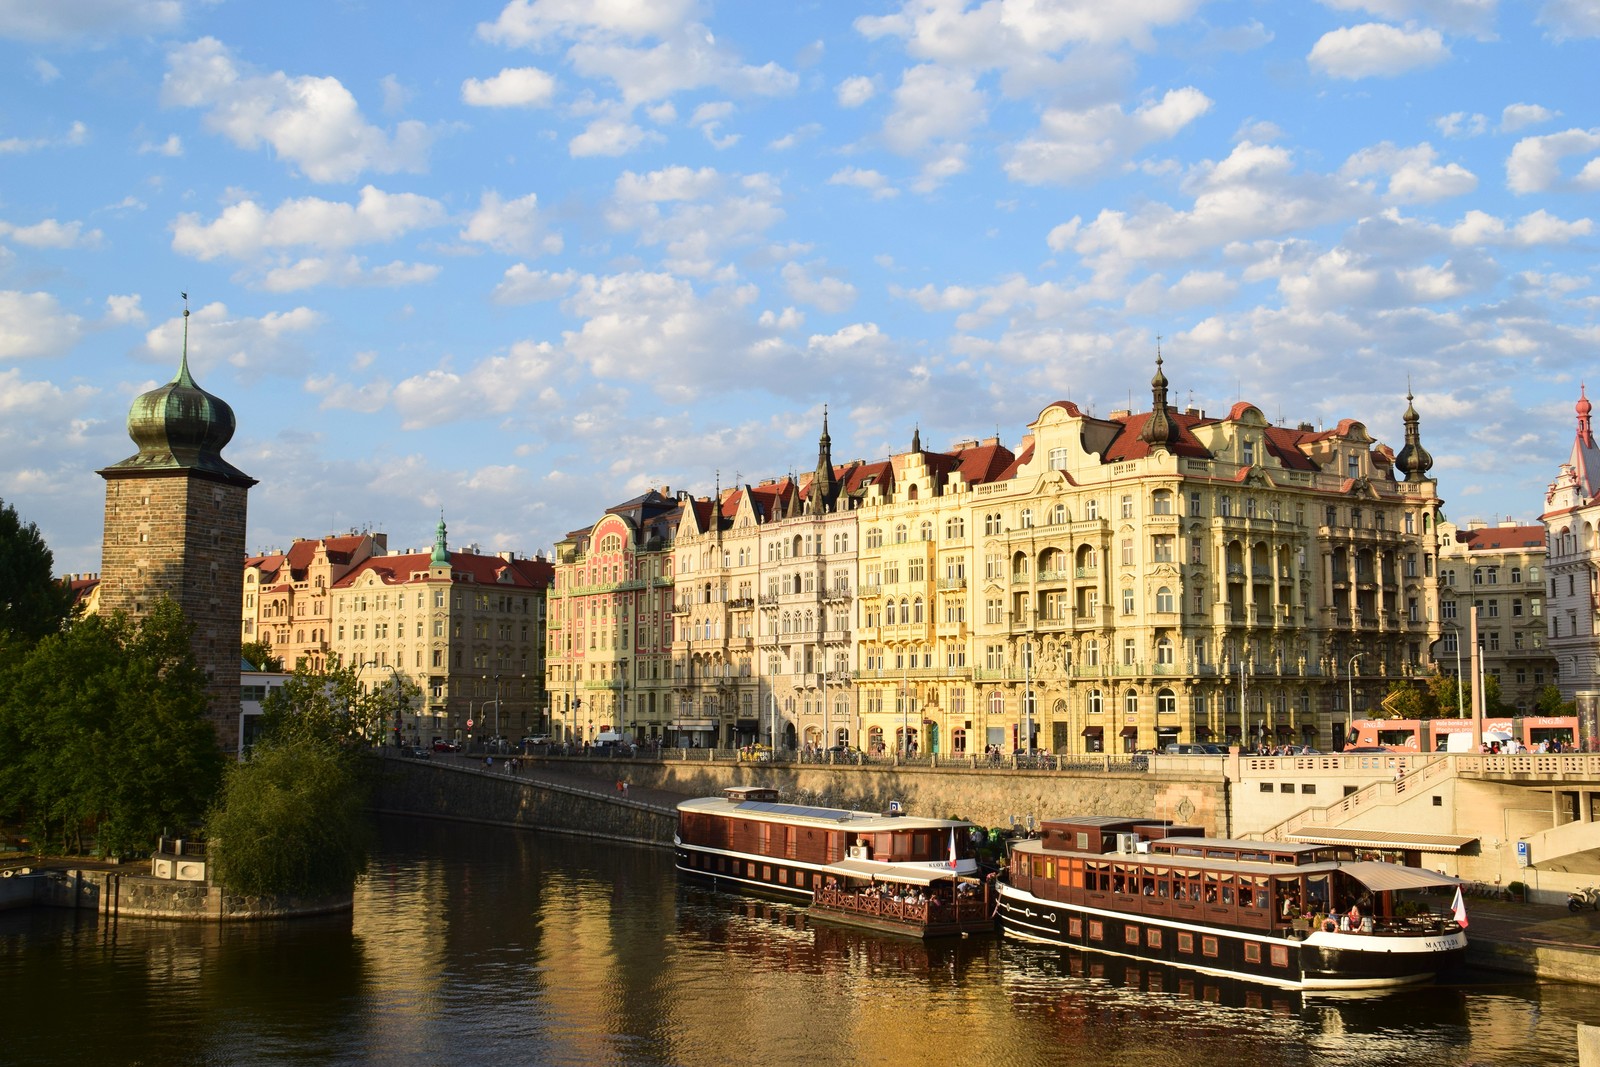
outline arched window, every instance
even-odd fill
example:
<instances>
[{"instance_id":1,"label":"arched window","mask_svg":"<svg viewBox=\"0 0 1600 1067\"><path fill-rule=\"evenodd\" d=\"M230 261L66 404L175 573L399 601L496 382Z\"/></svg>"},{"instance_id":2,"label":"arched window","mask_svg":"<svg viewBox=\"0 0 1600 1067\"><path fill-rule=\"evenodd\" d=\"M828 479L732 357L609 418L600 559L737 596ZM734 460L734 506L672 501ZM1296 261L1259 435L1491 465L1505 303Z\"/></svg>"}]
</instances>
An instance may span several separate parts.
<instances>
[{"instance_id":1,"label":"arched window","mask_svg":"<svg viewBox=\"0 0 1600 1067\"><path fill-rule=\"evenodd\" d=\"M903 524L897 524L894 529L894 543L904 543L907 539L907 527Z\"/></svg>"},{"instance_id":2,"label":"arched window","mask_svg":"<svg viewBox=\"0 0 1600 1067\"><path fill-rule=\"evenodd\" d=\"M1131 688L1125 691L1123 705L1124 711L1124 715L1129 718L1136 717L1139 711L1138 698L1138 692Z\"/></svg>"},{"instance_id":3,"label":"arched window","mask_svg":"<svg viewBox=\"0 0 1600 1067\"><path fill-rule=\"evenodd\" d=\"M920 527L920 539L924 541L933 541L933 525L931 521L924 521Z\"/></svg>"},{"instance_id":4,"label":"arched window","mask_svg":"<svg viewBox=\"0 0 1600 1067\"><path fill-rule=\"evenodd\" d=\"M1171 715L1177 712L1176 694L1170 688L1162 688L1157 695L1157 709L1158 715Z\"/></svg>"},{"instance_id":5,"label":"arched window","mask_svg":"<svg viewBox=\"0 0 1600 1067\"><path fill-rule=\"evenodd\" d=\"M1176 610L1174 594L1169 587L1163 586L1157 589L1156 598L1156 611L1161 612L1172 612Z\"/></svg>"},{"instance_id":6,"label":"arched window","mask_svg":"<svg viewBox=\"0 0 1600 1067\"><path fill-rule=\"evenodd\" d=\"M996 689L990 691L988 698L988 709L990 715L999 716L1004 714L1005 708L1004 695L1000 690Z\"/></svg>"},{"instance_id":7,"label":"arched window","mask_svg":"<svg viewBox=\"0 0 1600 1067\"><path fill-rule=\"evenodd\" d=\"M1085 640L1084 649L1084 663L1086 667L1099 667L1099 643L1097 638L1091 637Z\"/></svg>"},{"instance_id":8,"label":"arched window","mask_svg":"<svg viewBox=\"0 0 1600 1067\"><path fill-rule=\"evenodd\" d=\"M1163 636L1158 639L1156 646L1156 660L1158 665L1171 666L1174 662L1174 643L1170 637Z\"/></svg>"},{"instance_id":9,"label":"arched window","mask_svg":"<svg viewBox=\"0 0 1600 1067\"><path fill-rule=\"evenodd\" d=\"M1088 692L1086 698L1086 713L1092 715L1100 715L1103 710L1103 696L1102 691L1098 688L1091 688Z\"/></svg>"},{"instance_id":10,"label":"arched window","mask_svg":"<svg viewBox=\"0 0 1600 1067\"><path fill-rule=\"evenodd\" d=\"M924 622L924 605L921 596L914 599L913 616L909 621L918 624Z\"/></svg>"},{"instance_id":11,"label":"arched window","mask_svg":"<svg viewBox=\"0 0 1600 1067\"><path fill-rule=\"evenodd\" d=\"M1059 503L1054 506L1051 516L1051 522L1056 525L1060 525L1065 524L1068 520L1067 506L1063 503Z\"/></svg>"}]
</instances>

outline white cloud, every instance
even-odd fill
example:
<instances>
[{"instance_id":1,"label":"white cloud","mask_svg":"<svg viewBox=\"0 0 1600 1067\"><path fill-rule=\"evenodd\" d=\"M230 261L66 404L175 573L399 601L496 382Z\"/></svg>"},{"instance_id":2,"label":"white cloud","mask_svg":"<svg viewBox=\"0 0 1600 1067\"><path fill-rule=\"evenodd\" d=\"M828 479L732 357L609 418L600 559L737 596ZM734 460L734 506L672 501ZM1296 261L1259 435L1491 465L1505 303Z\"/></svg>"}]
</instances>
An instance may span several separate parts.
<instances>
[{"instance_id":1,"label":"white cloud","mask_svg":"<svg viewBox=\"0 0 1600 1067\"><path fill-rule=\"evenodd\" d=\"M971 67L993 67L1050 55L1074 45L1148 47L1153 41L1153 30L1187 20L1199 6L1198 0L1151 0L1139 3L1108 3L1103 0L1076 0L1046 4L1031 0L992 0L970 8L955 0L903 0L900 11L880 17L862 16L855 20L855 28L870 39L887 36L904 37L908 53L918 58Z\"/></svg>"},{"instance_id":2,"label":"white cloud","mask_svg":"<svg viewBox=\"0 0 1600 1067\"><path fill-rule=\"evenodd\" d=\"M1159 101L1146 101L1129 116L1115 103L1084 110L1050 109L1043 114L1037 135L1023 140L1014 146L1004 167L1010 178L1030 184L1076 181L1096 174L1113 165L1123 162L1150 144L1169 139L1211 109L1212 101L1197 89L1190 87L1167 92Z\"/></svg>"},{"instance_id":3,"label":"white cloud","mask_svg":"<svg viewBox=\"0 0 1600 1067\"><path fill-rule=\"evenodd\" d=\"M672 167L644 174L625 172L617 181L605 218L614 230L633 230L640 245L664 247L669 265L675 272L706 275L729 249L761 242L765 233L785 216L780 206L781 191L767 174L724 175L711 168Z\"/></svg>"},{"instance_id":4,"label":"white cloud","mask_svg":"<svg viewBox=\"0 0 1600 1067\"><path fill-rule=\"evenodd\" d=\"M397 261L370 267L363 257L347 255L326 257L312 256L268 269L261 276L258 287L273 292L288 292L326 285L345 287L393 287L430 282L439 275L438 265Z\"/></svg>"},{"instance_id":5,"label":"white cloud","mask_svg":"<svg viewBox=\"0 0 1600 1067\"><path fill-rule=\"evenodd\" d=\"M557 80L551 75L537 67L505 68L498 74L486 80L468 79L462 83L461 98L468 105L483 107L545 107L553 100Z\"/></svg>"},{"instance_id":6,"label":"white cloud","mask_svg":"<svg viewBox=\"0 0 1600 1067\"><path fill-rule=\"evenodd\" d=\"M812 274L805 266L791 262L782 269L781 275L787 291L796 302L813 306L824 312L836 314L846 311L854 304L857 294L855 288L847 282L825 273Z\"/></svg>"},{"instance_id":7,"label":"white cloud","mask_svg":"<svg viewBox=\"0 0 1600 1067\"><path fill-rule=\"evenodd\" d=\"M1557 41L1564 41L1569 39L1600 37L1600 5L1593 0L1547 0L1540 7L1536 20L1537 24L1547 28L1551 37Z\"/></svg>"},{"instance_id":8,"label":"white cloud","mask_svg":"<svg viewBox=\"0 0 1600 1067\"><path fill-rule=\"evenodd\" d=\"M55 147L73 147L85 144L88 138L88 128L82 121L73 121L65 134L53 137L25 138L15 137L0 139L0 155L11 154L24 154Z\"/></svg>"},{"instance_id":9,"label":"white cloud","mask_svg":"<svg viewBox=\"0 0 1600 1067\"><path fill-rule=\"evenodd\" d=\"M1414 203L1429 202L1469 193L1477 187L1477 177L1458 164L1436 165L1436 151L1427 142L1408 148L1399 148L1388 141L1354 153L1346 162L1340 173L1353 177L1360 177L1372 174L1387 175L1389 180L1386 198L1390 203Z\"/></svg>"},{"instance_id":10,"label":"white cloud","mask_svg":"<svg viewBox=\"0 0 1600 1067\"><path fill-rule=\"evenodd\" d=\"M1501 132L1515 132L1530 126L1550 121L1559 116L1560 112L1549 110L1539 104L1511 104L1504 108L1499 128Z\"/></svg>"},{"instance_id":11,"label":"white cloud","mask_svg":"<svg viewBox=\"0 0 1600 1067\"><path fill-rule=\"evenodd\" d=\"M892 198L898 195L898 191L883 174L875 170L846 167L837 171L827 179L827 184L857 188L867 191L876 199Z\"/></svg>"},{"instance_id":12,"label":"white cloud","mask_svg":"<svg viewBox=\"0 0 1600 1067\"><path fill-rule=\"evenodd\" d=\"M181 139L177 134L171 134L162 142L145 141L141 143L138 150L140 154L156 154L168 157L178 157L183 155L183 147Z\"/></svg>"},{"instance_id":13,"label":"white cloud","mask_svg":"<svg viewBox=\"0 0 1600 1067\"><path fill-rule=\"evenodd\" d=\"M189 320L187 345L191 366L204 384L204 368L225 363L241 368L297 374L309 358L301 346L302 337L320 326L323 317L307 307L298 307L285 312L272 312L260 317L232 317L224 303L215 302L195 309ZM175 368L184 344L184 318L176 315L147 331L140 354L145 361Z\"/></svg>"},{"instance_id":14,"label":"white cloud","mask_svg":"<svg viewBox=\"0 0 1600 1067\"><path fill-rule=\"evenodd\" d=\"M556 254L563 250L561 234L549 232L539 211L536 193L505 202L496 192L488 191L481 195L479 208L473 214L459 235L464 240L485 244L496 251L517 254Z\"/></svg>"},{"instance_id":15,"label":"white cloud","mask_svg":"<svg viewBox=\"0 0 1600 1067\"><path fill-rule=\"evenodd\" d=\"M0 0L0 37L22 41L62 43L104 39L118 34L149 33L171 30L181 23L185 5L179 0L33 0Z\"/></svg>"},{"instance_id":16,"label":"white cloud","mask_svg":"<svg viewBox=\"0 0 1600 1067\"><path fill-rule=\"evenodd\" d=\"M865 76L854 76L841 81L835 88L835 96L840 106L849 109L860 107L870 100L876 94L877 88L873 79Z\"/></svg>"},{"instance_id":17,"label":"white cloud","mask_svg":"<svg viewBox=\"0 0 1600 1067\"><path fill-rule=\"evenodd\" d=\"M35 73L41 84L50 84L59 79L61 75L59 68L42 57L36 57L33 61L33 66ZM5 17L0 14L0 18Z\"/></svg>"},{"instance_id":18,"label":"white cloud","mask_svg":"<svg viewBox=\"0 0 1600 1067\"><path fill-rule=\"evenodd\" d=\"M789 133L768 142L767 148L777 151L783 151L794 147L801 143L815 138L823 131L823 127L816 123L809 123L797 128Z\"/></svg>"},{"instance_id":19,"label":"white cloud","mask_svg":"<svg viewBox=\"0 0 1600 1067\"><path fill-rule=\"evenodd\" d=\"M651 0L641 3L634 0L510 0L493 23L482 23L476 28L480 37L494 43L515 47L538 44L552 37L576 37L594 34L636 39L665 35L678 29L702 12L701 0Z\"/></svg>"},{"instance_id":20,"label":"white cloud","mask_svg":"<svg viewBox=\"0 0 1600 1067\"><path fill-rule=\"evenodd\" d=\"M934 141L960 137L986 119L987 111L984 98L973 76L929 63L905 70L901 83L893 93L894 109L884 124L884 138L892 150L904 154L915 154Z\"/></svg>"},{"instance_id":21,"label":"white cloud","mask_svg":"<svg viewBox=\"0 0 1600 1067\"><path fill-rule=\"evenodd\" d=\"M1524 138L1514 146L1506 164L1508 186L1514 193L1523 194L1571 188L1585 190L1600 188L1600 137L1600 128L1582 129L1573 128L1560 133ZM1564 179L1561 170L1561 160L1574 155L1590 157L1572 179Z\"/></svg>"},{"instance_id":22,"label":"white cloud","mask_svg":"<svg viewBox=\"0 0 1600 1067\"><path fill-rule=\"evenodd\" d=\"M1454 112L1438 118L1435 122L1442 135L1449 138L1479 136L1488 130L1488 120L1485 115L1477 113Z\"/></svg>"},{"instance_id":23,"label":"white cloud","mask_svg":"<svg viewBox=\"0 0 1600 1067\"><path fill-rule=\"evenodd\" d=\"M27 293L15 290L0 290L0 361L62 355L73 347L83 336L87 326L81 317L61 308L53 294L42 292Z\"/></svg>"},{"instance_id":24,"label":"white cloud","mask_svg":"<svg viewBox=\"0 0 1600 1067\"><path fill-rule=\"evenodd\" d=\"M1313 47L1307 58L1309 64L1327 76L1346 79L1373 77L1391 77L1439 64L1451 54L1438 31L1431 29L1402 29L1384 24L1368 23L1351 27L1345 27L1325 33Z\"/></svg>"},{"instance_id":25,"label":"white cloud","mask_svg":"<svg viewBox=\"0 0 1600 1067\"><path fill-rule=\"evenodd\" d=\"M17 244L33 248L71 249L96 247L101 244L104 234L98 229L84 230L82 222L75 220L66 223L50 218L28 226L18 226L0 220L0 239L5 239Z\"/></svg>"},{"instance_id":26,"label":"white cloud","mask_svg":"<svg viewBox=\"0 0 1600 1067\"><path fill-rule=\"evenodd\" d=\"M387 173L424 170L432 135L422 122L400 122L391 135L365 121L353 96L335 77L291 76L282 72L257 76L238 67L228 47L210 37L171 49L163 85L163 100L170 105L204 109L206 127L225 136L240 148L255 149L264 142L309 179L320 182L350 181L368 169Z\"/></svg>"},{"instance_id":27,"label":"white cloud","mask_svg":"<svg viewBox=\"0 0 1600 1067\"><path fill-rule=\"evenodd\" d=\"M127 324L142 325L147 319L141 305L141 297L135 293L130 295L111 295L106 298L106 313L103 321L113 324Z\"/></svg>"},{"instance_id":28,"label":"white cloud","mask_svg":"<svg viewBox=\"0 0 1600 1067\"><path fill-rule=\"evenodd\" d=\"M347 410L370 414L381 410L389 401L392 388L387 380L381 378L369 380L363 383L346 382L334 374L308 376L304 382L304 391L321 397L320 410Z\"/></svg>"},{"instance_id":29,"label":"white cloud","mask_svg":"<svg viewBox=\"0 0 1600 1067\"><path fill-rule=\"evenodd\" d=\"M247 261L267 250L303 246L339 251L357 245L392 241L412 231L438 225L445 220L445 209L438 201L415 194L390 194L369 185L363 188L355 205L312 197L286 201L270 212L249 199L230 204L213 222L204 223L194 214L182 214L173 222L173 249L204 261L226 256Z\"/></svg>"},{"instance_id":30,"label":"white cloud","mask_svg":"<svg viewBox=\"0 0 1600 1067\"><path fill-rule=\"evenodd\" d=\"M556 272L530 270L525 264L518 263L506 270L501 281L492 292L491 299L496 304L511 306L558 299L569 292L578 276L576 271L571 270Z\"/></svg>"},{"instance_id":31,"label":"white cloud","mask_svg":"<svg viewBox=\"0 0 1600 1067\"><path fill-rule=\"evenodd\" d=\"M583 132L575 136L569 143L569 154L575 158L602 156L613 157L626 154L647 141L656 142L660 140L659 135L648 133L640 127L624 119L608 116L594 119Z\"/></svg>"}]
</instances>

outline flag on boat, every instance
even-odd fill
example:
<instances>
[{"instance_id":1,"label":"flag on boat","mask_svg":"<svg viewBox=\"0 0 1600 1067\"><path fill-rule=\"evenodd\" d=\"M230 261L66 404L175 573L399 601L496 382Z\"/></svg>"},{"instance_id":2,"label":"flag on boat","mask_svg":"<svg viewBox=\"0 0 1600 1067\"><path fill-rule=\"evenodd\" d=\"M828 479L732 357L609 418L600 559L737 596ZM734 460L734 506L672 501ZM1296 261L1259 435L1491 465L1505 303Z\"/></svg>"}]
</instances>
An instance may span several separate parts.
<instances>
[{"instance_id":1,"label":"flag on boat","mask_svg":"<svg viewBox=\"0 0 1600 1067\"><path fill-rule=\"evenodd\" d=\"M957 855L956 830L954 826L950 827L949 849L949 865L953 872L956 869L958 860Z\"/></svg>"},{"instance_id":2,"label":"flag on boat","mask_svg":"<svg viewBox=\"0 0 1600 1067\"><path fill-rule=\"evenodd\" d=\"M1458 885L1452 905L1453 919L1463 929L1468 928L1468 916L1461 889Z\"/></svg>"}]
</instances>

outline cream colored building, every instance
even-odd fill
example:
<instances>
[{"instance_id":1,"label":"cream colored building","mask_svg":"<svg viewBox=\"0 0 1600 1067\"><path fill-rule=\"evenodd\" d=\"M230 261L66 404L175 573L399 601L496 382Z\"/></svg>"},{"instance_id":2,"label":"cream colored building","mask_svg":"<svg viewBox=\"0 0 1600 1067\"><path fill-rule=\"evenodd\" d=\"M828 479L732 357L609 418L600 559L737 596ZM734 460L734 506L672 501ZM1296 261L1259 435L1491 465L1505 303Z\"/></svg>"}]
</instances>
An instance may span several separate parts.
<instances>
[{"instance_id":1,"label":"cream colored building","mask_svg":"<svg viewBox=\"0 0 1600 1067\"><path fill-rule=\"evenodd\" d=\"M401 736L407 743L426 744L436 737L472 743L499 734L510 739L546 732L549 722L545 678L546 598L554 572L549 560L521 558L510 552L493 555L448 550L444 520L440 520L433 551L370 556L333 584L331 592L329 662L362 665L362 684L381 688L403 675L416 683L421 692L420 702L400 708Z\"/></svg>"},{"instance_id":2,"label":"cream colored building","mask_svg":"<svg viewBox=\"0 0 1600 1067\"><path fill-rule=\"evenodd\" d=\"M331 644L333 607L330 594L334 585L367 559L387 553L387 535L354 531L347 535L295 540L288 550L249 557L244 563L241 635L243 643L261 642L269 646L289 671L304 661L314 669L326 668Z\"/></svg>"},{"instance_id":3,"label":"cream colored building","mask_svg":"<svg viewBox=\"0 0 1600 1067\"><path fill-rule=\"evenodd\" d=\"M1591 404L1582 391L1575 407L1576 433L1569 457L1548 489L1542 519L1546 530L1548 593L1546 608L1549 648L1557 663L1558 682L1564 701L1574 701L1578 693L1600 690L1600 598L1600 461L1600 450L1593 433Z\"/></svg>"},{"instance_id":4,"label":"cream colored building","mask_svg":"<svg viewBox=\"0 0 1600 1067\"><path fill-rule=\"evenodd\" d=\"M1439 602L1442 633L1435 652L1440 672L1471 678L1470 613L1474 607L1483 675L1499 679L1501 703L1527 715L1536 712L1535 702L1542 688L1556 683L1556 661L1546 643L1546 546L1544 525L1521 525L1509 520L1493 526L1474 520L1461 529L1450 523L1439 524Z\"/></svg>"}]
</instances>

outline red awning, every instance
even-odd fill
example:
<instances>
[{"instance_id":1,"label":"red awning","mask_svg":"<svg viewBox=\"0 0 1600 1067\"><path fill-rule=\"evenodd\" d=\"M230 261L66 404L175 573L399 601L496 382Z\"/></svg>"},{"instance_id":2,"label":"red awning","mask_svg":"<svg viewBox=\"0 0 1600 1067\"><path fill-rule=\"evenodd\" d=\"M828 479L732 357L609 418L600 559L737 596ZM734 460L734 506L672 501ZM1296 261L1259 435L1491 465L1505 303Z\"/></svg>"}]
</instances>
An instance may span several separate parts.
<instances>
[{"instance_id":1,"label":"red awning","mask_svg":"<svg viewBox=\"0 0 1600 1067\"><path fill-rule=\"evenodd\" d=\"M1225 736L1232 738L1236 738L1241 736L1242 731L1240 725L1227 725L1225 728Z\"/></svg>"},{"instance_id":2,"label":"red awning","mask_svg":"<svg viewBox=\"0 0 1600 1067\"><path fill-rule=\"evenodd\" d=\"M1087 737L1099 737L1103 736L1103 727L1098 725L1091 725L1084 728L1082 732L1082 736Z\"/></svg>"},{"instance_id":3,"label":"red awning","mask_svg":"<svg viewBox=\"0 0 1600 1067\"><path fill-rule=\"evenodd\" d=\"M1124 726L1119 735L1125 738L1132 737L1137 737L1139 731L1137 726Z\"/></svg>"},{"instance_id":4,"label":"red awning","mask_svg":"<svg viewBox=\"0 0 1600 1067\"><path fill-rule=\"evenodd\" d=\"M1209 739L1214 732L1207 726L1198 726L1195 730L1195 735L1198 739L1203 740Z\"/></svg>"},{"instance_id":5,"label":"red awning","mask_svg":"<svg viewBox=\"0 0 1600 1067\"><path fill-rule=\"evenodd\" d=\"M1276 734L1281 737L1288 737L1292 735L1292 728L1286 724L1281 724L1276 727Z\"/></svg>"}]
</instances>

